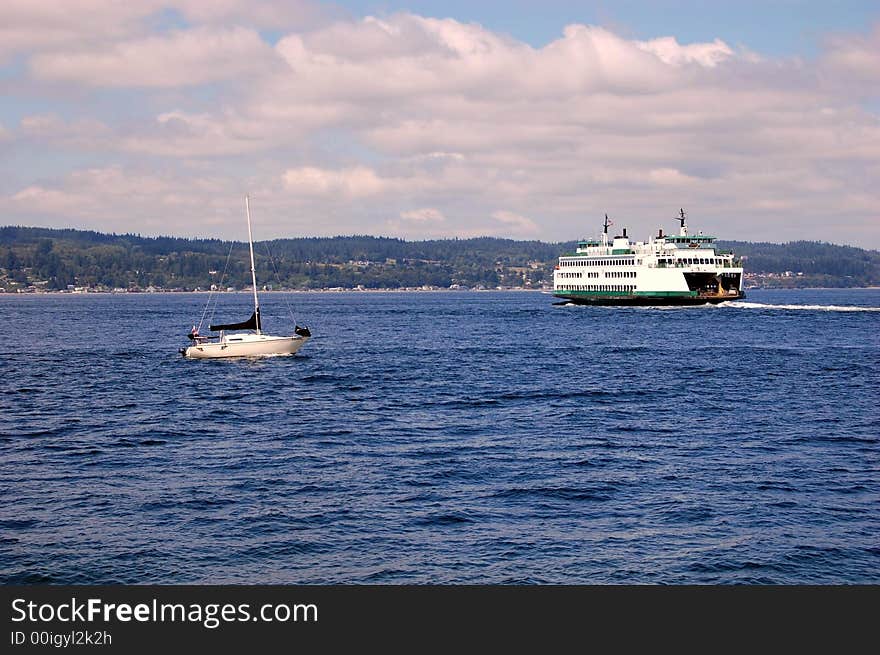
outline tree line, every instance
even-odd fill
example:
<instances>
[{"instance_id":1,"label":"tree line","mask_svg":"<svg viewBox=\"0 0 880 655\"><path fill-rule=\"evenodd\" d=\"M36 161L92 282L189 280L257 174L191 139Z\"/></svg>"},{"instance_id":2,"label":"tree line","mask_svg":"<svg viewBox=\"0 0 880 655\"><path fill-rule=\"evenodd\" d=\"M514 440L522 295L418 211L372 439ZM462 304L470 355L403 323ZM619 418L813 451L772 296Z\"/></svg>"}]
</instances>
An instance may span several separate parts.
<instances>
[{"instance_id":1,"label":"tree line","mask_svg":"<svg viewBox=\"0 0 880 655\"><path fill-rule=\"evenodd\" d=\"M313 289L338 287L382 289L425 286L502 287L538 288L551 282L558 255L575 251L576 242L551 243L484 237L479 238L410 241L394 238L357 235L270 240L254 243L258 282L276 289ZM249 258L246 244L219 240L108 234L91 231L8 226L0 228L0 288L10 291L30 287L59 291L72 287L139 289L150 287L185 290L237 287L250 285ZM778 280L778 286L867 286L880 284L880 252L816 242L800 241L786 244L723 242L718 246L732 250L743 258L747 272L762 274L795 274Z\"/></svg>"}]
</instances>

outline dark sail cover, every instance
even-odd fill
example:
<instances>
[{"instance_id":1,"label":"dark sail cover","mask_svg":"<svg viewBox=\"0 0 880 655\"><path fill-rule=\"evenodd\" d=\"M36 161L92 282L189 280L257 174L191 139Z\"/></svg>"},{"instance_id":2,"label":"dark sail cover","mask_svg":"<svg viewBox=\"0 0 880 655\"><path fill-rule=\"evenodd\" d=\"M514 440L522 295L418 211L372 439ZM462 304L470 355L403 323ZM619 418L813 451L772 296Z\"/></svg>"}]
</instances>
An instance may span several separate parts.
<instances>
[{"instance_id":1,"label":"dark sail cover","mask_svg":"<svg viewBox=\"0 0 880 655\"><path fill-rule=\"evenodd\" d=\"M246 329L256 330L261 329L261 323L259 314L259 310L256 310L248 320L239 323L218 325L212 325L208 328L212 331L231 330L248 330Z\"/></svg>"}]
</instances>

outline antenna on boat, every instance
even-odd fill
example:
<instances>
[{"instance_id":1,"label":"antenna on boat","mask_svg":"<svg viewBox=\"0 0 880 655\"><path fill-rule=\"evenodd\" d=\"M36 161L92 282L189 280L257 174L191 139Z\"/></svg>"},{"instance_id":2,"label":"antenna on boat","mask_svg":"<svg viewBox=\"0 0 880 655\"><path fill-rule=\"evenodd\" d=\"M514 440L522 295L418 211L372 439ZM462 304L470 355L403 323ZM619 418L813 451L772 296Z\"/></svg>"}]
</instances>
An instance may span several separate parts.
<instances>
[{"instance_id":1,"label":"antenna on boat","mask_svg":"<svg viewBox=\"0 0 880 655\"><path fill-rule=\"evenodd\" d=\"M687 236L686 214L682 207L680 209L680 214L677 218L681 225L680 230L680 236Z\"/></svg>"},{"instance_id":2,"label":"antenna on boat","mask_svg":"<svg viewBox=\"0 0 880 655\"><path fill-rule=\"evenodd\" d=\"M246 208L248 231L250 257L252 278L254 301L254 309L256 321L256 333L261 335L261 325L259 305L255 273L254 255L250 216L249 209L249 195L246 195Z\"/></svg>"},{"instance_id":3,"label":"antenna on boat","mask_svg":"<svg viewBox=\"0 0 880 655\"><path fill-rule=\"evenodd\" d=\"M603 230L603 245L608 246L608 226L613 225L613 221L609 219L607 213L605 213L605 218Z\"/></svg>"}]
</instances>

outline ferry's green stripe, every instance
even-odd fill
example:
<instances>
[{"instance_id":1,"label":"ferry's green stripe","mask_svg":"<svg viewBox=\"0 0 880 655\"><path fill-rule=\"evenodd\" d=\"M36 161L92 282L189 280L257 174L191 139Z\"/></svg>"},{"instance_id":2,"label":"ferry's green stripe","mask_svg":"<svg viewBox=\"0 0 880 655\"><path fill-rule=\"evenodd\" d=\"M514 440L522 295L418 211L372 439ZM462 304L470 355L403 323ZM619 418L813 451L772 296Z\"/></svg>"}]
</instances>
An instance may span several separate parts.
<instances>
[{"instance_id":1,"label":"ferry's green stripe","mask_svg":"<svg viewBox=\"0 0 880 655\"><path fill-rule=\"evenodd\" d=\"M656 291L635 291L635 295L643 297L694 297L698 295L698 291L662 291L664 292Z\"/></svg>"}]
</instances>

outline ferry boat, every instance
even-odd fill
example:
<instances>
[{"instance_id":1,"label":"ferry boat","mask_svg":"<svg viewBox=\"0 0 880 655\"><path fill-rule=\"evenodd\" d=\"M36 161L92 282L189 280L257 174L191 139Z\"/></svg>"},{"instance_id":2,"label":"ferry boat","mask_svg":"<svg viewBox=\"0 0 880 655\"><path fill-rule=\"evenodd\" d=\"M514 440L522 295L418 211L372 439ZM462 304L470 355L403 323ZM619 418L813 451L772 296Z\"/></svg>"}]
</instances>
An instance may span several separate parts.
<instances>
[{"instance_id":1,"label":"ferry boat","mask_svg":"<svg viewBox=\"0 0 880 655\"><path fill-rule=\"evenodd\" d=\"M580 240L574 254L560 256L554 272L553 295L566 301L581 304L618 305L696 305L742 299L745 295L742 290L743 270L741 261L731 252L716 249L714 236L689 234L685 211L681 208L679 235L664 235L663 230L646 242L631 242L624 227L621 235L609 239L608 228L612 223L606 214L602 239Z\"/></svg>"}]
</instances>

